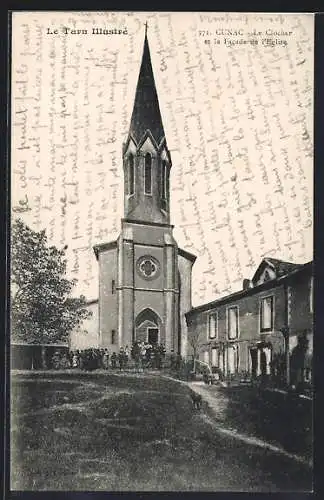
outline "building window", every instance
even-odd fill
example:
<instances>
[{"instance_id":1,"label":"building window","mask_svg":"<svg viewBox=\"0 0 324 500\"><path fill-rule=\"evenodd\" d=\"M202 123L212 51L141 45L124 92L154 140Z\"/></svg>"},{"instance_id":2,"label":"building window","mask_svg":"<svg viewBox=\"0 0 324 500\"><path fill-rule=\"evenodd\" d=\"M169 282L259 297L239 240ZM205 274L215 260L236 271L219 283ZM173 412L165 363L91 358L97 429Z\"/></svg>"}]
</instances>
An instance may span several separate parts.
<instances>
[{"instance_id":1,"label":"building window","mask_svg":"<svg viewBox=\"0 0 324 500\"><path fill-rule=\"evenodd\" d=\"M217 348L212 348L212 366L214 367L218 367L219 363L219 359L218 359L219 357Z\"/></svg>"},{"instance_id":2,"label":"building window","mask_svg":"<svg viewBox=\"0 0 324 500\"><path fill-rule=\"evenodd\" d=\"M111 344L116 344L116 330L111 330Z\"/></svg>"},{"instance_id":3,"label":"building window","mask_svg":"<svg viewBox=\"0 0 324 500\"><path fill-rule=\"evenodd\" d=\"M114 294L115 294L116 289L115 286L115 280L112 280L111 285L111 293Z\"/></svg>"},{"instance_id":4,"label":"building window","mask_svg":"<svg viewBox=\"0 0 324 500\"><path fill-rule=\"evenodd\" d=\"M167 169L166 162L164 159L162 162L162 166L161 185L161 195L162 199L166 200L166 183Z\"/></svg>"},{"instance_id":5,"label":"building window","mask_svg":"<svg viewBox=\"0 0 324 500\"><path fill-rule=\"evenodd\" d=\"M148 152L145 156L145 162L144 183L144 190L145 194L151 195L152 193L152 158L151 156Z\"/></svg>"},{"instance_id":6,"label":"building window","mask_svg":"<svg viewBox=\"0 0 324 500\"><path fill-rule=\"evenodd\" d=\"M235 344L232 345L227 348L227 370L228 374L234 374L238 372L239 364L239 357L238 346Z\"/></svg>"},{"instance_id":7,"label":"building window","mask_svg":"<svg viewBox=\"0 0 324 500\"><path fill-rule=\"evenodd\" d=\"M238 333L239 328L238 321L238 309L237 305L232 307L228 308L228 318L227 316L228 323L227 328L228 326L228 338L230 339L234 339L238 338Z\"/></svg>"},{"instance_id":8,"label":"building window","mask_svg":"<svg viewBox=\"0 0 324 500\"><path fill-rule=\"evenodd\" d=\"M209 314L208 323L208 335L210 339L214 339L217 338L218 326L218 313L216 312Z\"/></svg>"},{"instance_id":9,"label":"building window","mask_svg":"<svg viewBox=\"0 0 324 500\"><path fill-rule=\"evenodd\" d=\"M274 302L274 298L273 296L269 296L262 299L261 298L260 307L260 331L263 332L268 332L273 330Z\"/></svg>"},{"instance_id":10,"label":"building window","mask_svg":"<svg viewBox=\"0 0 324 500\"><path fill-rule=\"evenodd\" d=\"M135 190L134 184L135 184L134 165L134 158L133 154L130 154L128 158L128 193L129 195L133 195Z\"/></svg>"}]
</instances>

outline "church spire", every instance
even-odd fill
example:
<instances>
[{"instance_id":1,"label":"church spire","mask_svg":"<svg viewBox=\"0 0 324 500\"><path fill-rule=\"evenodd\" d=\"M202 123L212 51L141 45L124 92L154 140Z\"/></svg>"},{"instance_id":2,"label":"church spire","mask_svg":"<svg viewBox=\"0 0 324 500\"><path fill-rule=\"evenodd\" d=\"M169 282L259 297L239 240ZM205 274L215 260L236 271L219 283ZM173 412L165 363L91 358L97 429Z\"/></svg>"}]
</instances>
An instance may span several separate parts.
<instances>
[{"instance_id":1,"label":"church spire","mask_svg":"<svg viewBox=\"0 0 324 500\"><path fill-rule=\"evenodd\" d=\"M150 53L147 36L147 23L145 23L145 35L143 52L141 65L138 79L133 110L130 126L130 133L138 145L146 131L149 130L158 145L165 136L162 121L152 67Z\"/></svg>"},{"instance_id":2,"label":"church spire","mask_svg":"<svg viewBox=\"0 0 324 500\"><path fill-rule=\"evenodd\" d=\"M126 219L134 221L143 221L147 223L170 224L170 192L169 183L171 164L171 158L166 143L152 67L147 37L147 25L146 23L143 53L136 91L133 111L131 119L129 134L126 142L123 147L124 189L124 211Z\"/></svg>"}]
</instances>

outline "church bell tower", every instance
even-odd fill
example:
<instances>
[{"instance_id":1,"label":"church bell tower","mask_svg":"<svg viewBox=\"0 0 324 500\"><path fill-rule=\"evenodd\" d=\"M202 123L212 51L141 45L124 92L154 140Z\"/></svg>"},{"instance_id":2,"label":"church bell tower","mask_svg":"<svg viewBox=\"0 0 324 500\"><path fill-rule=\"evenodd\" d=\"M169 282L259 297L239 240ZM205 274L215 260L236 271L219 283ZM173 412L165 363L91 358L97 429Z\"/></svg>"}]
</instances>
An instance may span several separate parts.
<instances>
[{"instance_id":1,"label":"church bell tower","mask_svg":"<svg viewBox=\"0 0 324 500\"><path fill-rule=\"evenodd\" d=\"M124 196L124 217L121 221L121 232L117 241L98 245L94 248L99 265L99 345L115 352L122 346L131 346L134 341L164 344L167 352L186 354L187 330L184 313L191 309L191 270L196 257L178 247L173 235L173 227L170 223L170 181L171 159L166 141L155 83L146 30L143 51L128 135L123 146Z\"/></svg>"},{"instance_id":2,"label":"church bell tower","mask_svg":"<svg viewBox=\"0 0 324 500\"><path fill-rule=\"evenodd\" d=\"M129 220L141 220L147 222L170 224L169 181L171 165L170 154L167 147L154 78L147 36L145 32L144 48L135 97L128 137L123 149L124 185L124 217Z\"/></svg>"}]
</instances>

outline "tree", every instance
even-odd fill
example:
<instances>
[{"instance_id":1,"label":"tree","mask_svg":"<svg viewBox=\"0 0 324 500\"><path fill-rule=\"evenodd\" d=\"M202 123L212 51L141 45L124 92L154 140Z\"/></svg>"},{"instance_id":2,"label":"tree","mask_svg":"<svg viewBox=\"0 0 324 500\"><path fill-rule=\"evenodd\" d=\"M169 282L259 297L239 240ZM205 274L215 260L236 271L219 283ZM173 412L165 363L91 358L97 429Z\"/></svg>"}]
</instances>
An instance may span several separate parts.
<instances>
[{"instance_id":1,"label":"tree","mask_svg":"<svg viewBox=\"0 0 324 500\"><path fill-rule=\"evenodd\" d=\"M45 230L37 232L29 228L19 217L12 223L11 242L11 322L12 338L17 341L21 341L29 343L52 343L66 340L73 328L78 326L81 322L92 314L85 308L86 302L84 296L73 298L71 293L77 281L66 279L66 266L67 262L65 256L66 247L60 250L54 246L48 246L47 238Z\"/></svg>"},{"instance_id":2,"label":"tree","mask_svg":"<svg viewBox=\"0 0 324 500\"><path fill-rule=\"evenodd\" d=\"M200 330L198 325L194 325L190 322L188 326L188 342L192 349L192 355L194 363L194 367L195 365L195 360L199 358L200 335Z\"/></svg>"}]
</instances>

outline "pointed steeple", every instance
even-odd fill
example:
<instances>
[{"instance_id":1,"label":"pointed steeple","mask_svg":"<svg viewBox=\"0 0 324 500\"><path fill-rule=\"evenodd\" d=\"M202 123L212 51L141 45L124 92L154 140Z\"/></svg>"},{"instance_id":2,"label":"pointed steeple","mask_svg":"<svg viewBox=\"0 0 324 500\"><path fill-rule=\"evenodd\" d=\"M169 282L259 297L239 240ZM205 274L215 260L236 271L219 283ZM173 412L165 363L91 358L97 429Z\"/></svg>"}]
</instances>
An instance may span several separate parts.
<instances>
[{"instance_id":1,"label":"pointed steeple","mask_svg":"<svg viewBox=\"0 0 324 500\"><path fill-rule=\"evenodd\" d=\"M170 224L170 188L169 184L171 164L170 152L167 147L154 78L146 30L145 31L144 47L136 91L133 111L131 119L129 134L127 139L123 146L124 190L124 208L125 218L129 220L143 221L147 223Z\"/></svg>"},{"instance_id":2,"label":"pointed steeple","mask_svg":"<svg viewBox=\"0 0 324 500\"><path fill-rule=\"evenodd\" d=\"M130 126L130 133L138 144L147 130L149 130L157 143L158 145L165 136L162 121L154 78L147 36L147 26L146 24L144 45L141 65L137 85L133 110Z\"/></svg>"}]
</instances>

